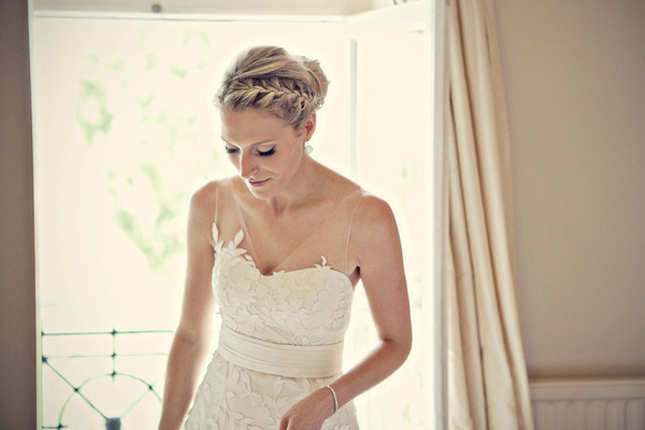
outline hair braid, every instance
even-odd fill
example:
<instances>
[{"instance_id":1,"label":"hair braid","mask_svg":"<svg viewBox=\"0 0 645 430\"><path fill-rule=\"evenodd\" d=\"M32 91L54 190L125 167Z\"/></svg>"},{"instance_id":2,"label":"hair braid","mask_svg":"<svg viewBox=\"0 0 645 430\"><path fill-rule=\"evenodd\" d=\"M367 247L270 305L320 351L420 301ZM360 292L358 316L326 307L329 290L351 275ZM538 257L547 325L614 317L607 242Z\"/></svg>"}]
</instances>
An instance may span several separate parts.
<instances>
[{"instance_id":1,"label":"hair braid","mask_svg":"<svg viewBox=\"0 0 645 430\"><path fill-rule=\"evenodd\" d=\"M257 47L244 52L227 72L224 81L217 94L216 103L221 108L239 110L247 108L262 109L284 120L286 124L298 130L312 113L322 106L327 91L328 81L321 69L318 62L301 57L295 57L288 54L284 49L276 47Z\"/></svg>"}]
</instances>

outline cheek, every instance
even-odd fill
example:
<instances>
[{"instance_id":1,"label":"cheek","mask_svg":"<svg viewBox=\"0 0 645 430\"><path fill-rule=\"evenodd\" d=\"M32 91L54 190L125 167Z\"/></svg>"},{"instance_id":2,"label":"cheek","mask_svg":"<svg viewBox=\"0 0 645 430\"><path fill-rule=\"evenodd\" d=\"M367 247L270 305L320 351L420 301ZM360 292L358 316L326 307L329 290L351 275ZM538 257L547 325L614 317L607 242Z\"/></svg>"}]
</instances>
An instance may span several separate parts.
<instances>
[{"instance_id":1,"label":"cheek","mask_svg":"<svg viewBox=\"0 0 645 430\"><path fill-rule=\"evenodd\" d=\"M268 157L259 157L256 159L257 165L261 169L270 171L280 176L289 176L293 171L297 170L302 158L302 152L300 152L294 147L290 147L288 148L284 148L273 155Z\"/></svg>"},{"instance_id":2,"label":"cheek","mask_svg":"<svg viewBox=\"0 0 645 430\"><path fill-rule=\"evenodd\" d=\"M270 157L266 157L265 159L261 159L260 161L264 168L283 171L281 170L289 169L289 166L293 163L294 155L289 151L281 151L276 153Z\"/></svg>"},{"instance_id":3,"label":"cheek","mask_svg":"<svg viewBox=\"0 0 645 430\"><path fill-rule=\"evenodd\" d=\"M287 175L298 169L299 164L301 161L301 157L296 153L291 153L284 157L280 161L280 169Z\"/></svg>"},{"instance_id":4,"label":"cheek","mask_svg":"<svg viewBox=\"0 0 645 430\"><path fill-rule=\"evenodd\" d=\"M271 160L265 160L261 162L261 168L272 172L278 175L282 175L288 163L285 162L284 157L277 157L273 156Z\"/></svg>"}]
</instances>

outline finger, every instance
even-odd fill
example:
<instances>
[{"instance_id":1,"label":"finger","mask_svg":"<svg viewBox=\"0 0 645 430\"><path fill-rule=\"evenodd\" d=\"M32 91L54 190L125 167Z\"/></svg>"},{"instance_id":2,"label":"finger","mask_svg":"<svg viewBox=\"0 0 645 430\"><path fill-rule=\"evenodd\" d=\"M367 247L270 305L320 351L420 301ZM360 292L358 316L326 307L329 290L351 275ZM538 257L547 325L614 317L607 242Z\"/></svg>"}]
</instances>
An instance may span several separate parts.
<instances>
[{"instance_id":1,"label":"finger","mask_svg":"<svg viewBox=\"0 0 645 430\"><path fill-rule=\"evenodd\" d=\"M279 430L288 430L288 426L289 422L288 423L288 418L284 417L280 420Z\"/></svg>"}]
</instances>

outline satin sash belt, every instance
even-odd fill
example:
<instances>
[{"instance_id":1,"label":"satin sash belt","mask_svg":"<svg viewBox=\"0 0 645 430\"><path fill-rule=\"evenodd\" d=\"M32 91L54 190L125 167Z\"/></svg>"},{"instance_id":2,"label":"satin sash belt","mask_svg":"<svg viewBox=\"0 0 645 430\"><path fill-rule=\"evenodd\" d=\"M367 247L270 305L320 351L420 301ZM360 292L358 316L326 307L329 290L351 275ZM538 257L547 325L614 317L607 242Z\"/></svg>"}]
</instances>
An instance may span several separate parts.
<instances>
[{"instance_id":1,"label":"satin sash belt","mask_svg":"<svg viewBox=\"0 0 645 430\"><path fill-rule=\"evenodd\" d=\"M342 364L343 342L337 344L308 346L277 344L256 339L234 331L222 325L219 337L218 353L229 362L247 369L264 373L289 377L310 378L320 378L338 375L342 372Z\"/></svg>"}]
</instances>

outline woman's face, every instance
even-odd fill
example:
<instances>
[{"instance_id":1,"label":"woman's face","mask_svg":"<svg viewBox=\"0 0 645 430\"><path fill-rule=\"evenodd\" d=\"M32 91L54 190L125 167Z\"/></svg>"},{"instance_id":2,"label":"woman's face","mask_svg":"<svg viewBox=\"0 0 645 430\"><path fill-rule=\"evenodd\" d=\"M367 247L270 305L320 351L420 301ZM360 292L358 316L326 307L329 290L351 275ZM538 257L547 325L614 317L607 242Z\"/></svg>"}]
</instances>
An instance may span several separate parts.
<instances>
[{"instance_id":1,"label":"woman's face","mask_svg":"<svg viewBox=\"0 0 645 430\"><path fill-rule=\"evenodd\" d=\"M287 188L299 169L305 155L304 144L311 136L315 123L315 117L310 119L303 132L299 134L291 127L285 126L282 120L268 113L253 109L246 109L239 111L224 109L220 111L222 135L229 158L253 195L261 199L268 199L275 196Z\"/></svg>"}]
</instances>

